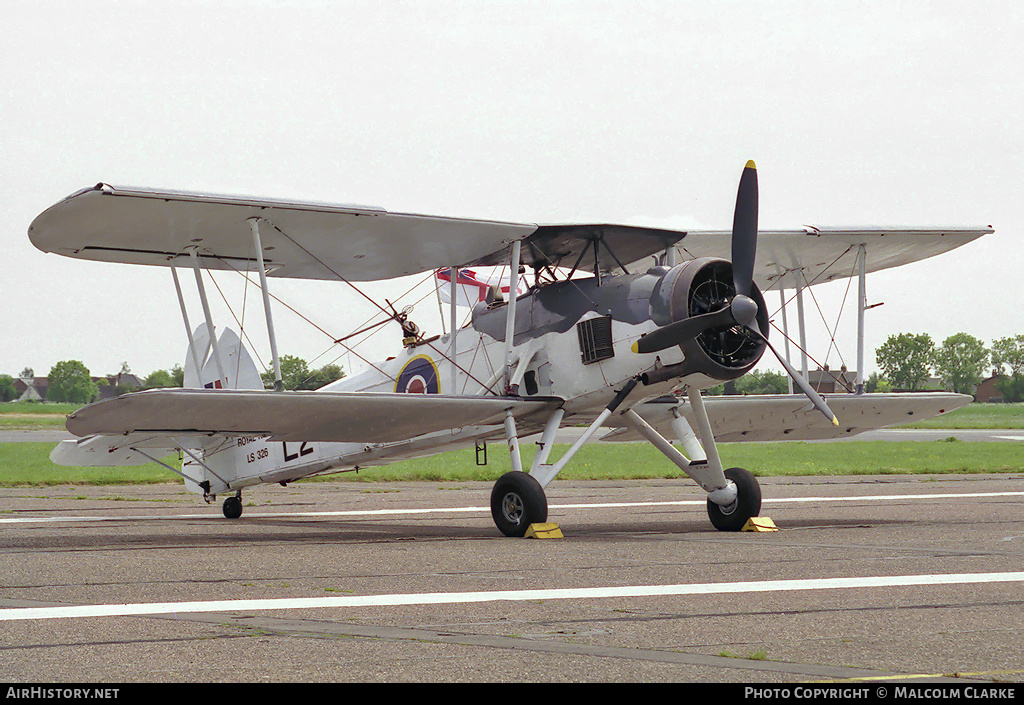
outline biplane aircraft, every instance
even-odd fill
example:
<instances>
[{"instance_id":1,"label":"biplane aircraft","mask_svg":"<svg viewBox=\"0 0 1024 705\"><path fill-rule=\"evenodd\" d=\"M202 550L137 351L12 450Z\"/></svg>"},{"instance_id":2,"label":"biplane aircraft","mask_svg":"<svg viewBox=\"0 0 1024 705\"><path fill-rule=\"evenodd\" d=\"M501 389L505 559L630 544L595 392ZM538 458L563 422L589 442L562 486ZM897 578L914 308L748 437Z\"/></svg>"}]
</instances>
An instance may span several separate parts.
<instances>
[{"instance_id":1,"label":"biplane aircraft","mask_svg":"<svg viewBox=\"0 0 1024 705\"><path fill-rule=\"evenodd\" d=\"M507 442L514 469L497 480L490 495L493 520L503 535L521 536L548 516L545 488L603 426L608 440L647 440L706 491L709 517L718 530L737 530L760 511L761 493L755 475L743 468L722 468L717 441L838 438L948 411L971 400L951 394L840 394L823 398L769 341L770 317L762 292L796 277L805 285L841 276L826 266L844 252L857 258L861 283L858 371L863 371L863 275L953 249L989 232L992 228L801 228L758 233L757 169L750 161L741 173L732 231L680 231L611 224L527 224L404 214L373 208L113 187L102 183L69 196L37 216L28 233L40 250L80 259L170 267L189 336L184 388L145 390L85 406L67 417L67 429L77 438L60 443L50 456L57 464L79 466L142 464L179 452L185 485L209 501L224 495L223 514L232 519L242 515L241 490L253 485L368 467L490 441ZM380 309L402 327L403 350L366 371L310 392L283 390L268 280L277 277L363 282L447 269L453 323L448 334L426 338L403 311ZM258 272L278 388L266 390L251 356L231 329L217 334L206 298L202 270ZM752 370L767 349L775 353L799 389L800 394L707 398L701 392ZM469 326L455 325L460 268L508 265L509 281L474 303ZM193 330L182 296L177 268L194 269L205 321ZM550 457L557 433L565 424L586 428L557 461ZM532 466L524 470L519 448L520 439L540 434Z\"/></svg>"}]
</instances>

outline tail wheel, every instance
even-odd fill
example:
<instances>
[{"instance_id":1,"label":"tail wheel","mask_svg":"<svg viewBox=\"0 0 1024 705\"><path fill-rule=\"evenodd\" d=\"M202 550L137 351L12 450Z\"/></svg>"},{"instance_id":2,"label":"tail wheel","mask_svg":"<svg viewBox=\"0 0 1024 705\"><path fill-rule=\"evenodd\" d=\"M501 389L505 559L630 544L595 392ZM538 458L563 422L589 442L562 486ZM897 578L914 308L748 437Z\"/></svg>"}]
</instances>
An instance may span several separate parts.
<instances>
[{"instance_id":1,"label":"tail wheel","mask_svg":"<svg viewBox=\"0 0 1024 705\"><path fill-rule=\"evenodd\" d=\"M759 484L753 474L742 468L729 468L724 471L725 477L736 485L737 491L737 497L735 501L725 506L718 505L709 499L707 503L707 511L712 524L720 531L740 531L749 518L758 516L761 504L761 492Z\"/></svg>"},{"instance_id":2,"label":"tail wheel","mask_svg":"<svg viewBox=\"0 0 1024 705\"><path fill-rule=\"evenodd\" d=\"M235 496L231 496L224 500L222 508L224 516L229 519L236 519L241 516L243 507L241 497Z\"/></svg>"},{"instance_id":3,"label":"tail wheel","mask_svg":"<svg viewBox=\"0 0 1024 705\"><path fill-rule=\"evenodd\" d=\"M545 493L539 482L533 477L523 472L515 471L504 474L496 483L492 489L490 505L493 519L497 527L505 536L520 537L524 536L530 524L546 522L547 516L547 503Z\"/></svg>"}]
</instances>

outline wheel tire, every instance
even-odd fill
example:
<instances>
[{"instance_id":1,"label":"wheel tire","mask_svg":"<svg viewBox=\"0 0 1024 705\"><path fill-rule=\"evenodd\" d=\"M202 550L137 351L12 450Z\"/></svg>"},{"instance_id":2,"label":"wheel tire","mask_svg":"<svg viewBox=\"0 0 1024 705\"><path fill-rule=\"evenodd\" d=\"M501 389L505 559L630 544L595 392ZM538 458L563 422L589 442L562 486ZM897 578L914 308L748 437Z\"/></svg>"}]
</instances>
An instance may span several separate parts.
<instances>
[{"instance_id":1,"label":"wheel tire","mask_svg":"<svg viewBox=\"0 0 1024 705\"><path fill-rule=\"evenodd\" d=\"M493 487L491 495L491 505L492 517L497 527L504 535L512 537L523 537L531 524L545 522L547 518L547 503L545 493L539 482L533 477L524 472L512 471L500 477Z\"/></svg>"},{"instance_id":2,"label":"wheel tire","mask_svg":"<svg viewBox=\"0 0 1024 705\"><path fill-rule=\"evenodd\" d=\"M724 471L725 477L735 483L737 490L737 499L730 505L724 507L713 502L709 499L707 503L707 511L712 524L720 531L740 531L749 518L758 516L761 504L761 492L759 484L753 474L742 468L729 468Z\"/></svg>"},{"instance_id":3,"label":"wheel tire","mask_svg":"<svg viewBox=\"0 0 1024 705\"><path fill-rule=\"evenodd\" d=\"M241 498L232 496L225 499L222 507L224 516L229 519L236 519L241 516L243 507Z\"/></svg>"}]
</instances>

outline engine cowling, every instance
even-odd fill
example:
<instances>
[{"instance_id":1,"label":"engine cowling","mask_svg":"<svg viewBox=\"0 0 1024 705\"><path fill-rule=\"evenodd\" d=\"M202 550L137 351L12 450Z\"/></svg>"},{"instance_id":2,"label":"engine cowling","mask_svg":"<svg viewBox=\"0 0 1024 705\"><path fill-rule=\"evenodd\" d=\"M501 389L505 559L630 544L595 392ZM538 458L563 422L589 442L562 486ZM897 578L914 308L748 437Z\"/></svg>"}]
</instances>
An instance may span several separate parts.
<instances>
[{"instance_id":1,"label":"engine cowling","mask_svg":"<svg viewBox=\"0 0 1024 705\"><path fill-rule=\"evenodd\" d=\"M756 285L752 285L748 301L738 300L733 275L733 265L725 260L714 258L699 258L672 267L657 284L650 298L651 319L660 326L666 326L703 315L719 312L732 306L756 304L756 312L748 311L760 331L766 336L769 326L767 309L762 295ZM731 319L727 324L705 328L679 343L686 357L677 375L700 373L715 379L726 381L738 378L755 366L767 347L766 342L747 327Z\"/></svg>"}]
</instances>

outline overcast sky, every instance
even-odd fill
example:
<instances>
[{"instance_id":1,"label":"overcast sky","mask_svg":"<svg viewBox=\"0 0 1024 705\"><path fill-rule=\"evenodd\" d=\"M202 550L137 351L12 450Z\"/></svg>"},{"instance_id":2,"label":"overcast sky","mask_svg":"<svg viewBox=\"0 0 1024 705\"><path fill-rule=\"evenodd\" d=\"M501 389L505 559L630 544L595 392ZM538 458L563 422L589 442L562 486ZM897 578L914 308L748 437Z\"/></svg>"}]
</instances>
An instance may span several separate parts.
<instances>
[{"instance_id":1,"label":"overcast sky","mask_svg":"<svg viewBox=\"0 0 1024 705\"><path fill-rule=\"evenodd\" d=\"M99 183L373 205L395 211L533 222L592 221L729 228L738 179L747 158L759 165L762 227L880 224L993 225L996 233L939 258L868 276L868 301L886 304L868 312L867 370L876 370L873 351L893 332L928 332L937 341L962 330L985 341L1024 333L1023 169L1024 5L1016 2L596 2L387 2L30 2L5 6L0 52L0 235L7 258L0 280L4 345L0 347L0 373L16 375L27 365L43 376L57 360L80 359L96 374L117 372L124 361L140 376L184 362L186 337L168 270L76 261L37 251L27 240L28 225L39 212L78 189ZM337 338L363 324L374 312L343 284L271 281L272 290ZM325 334L284 310L277 312L281 352L325 364L341 354ZM270 358L257 294L249 290L246 324L262 361ZM855 363L855 285L839 329L839 346L851 369ZM809 340L812 355L836 368L841 364L818 323ZM830 284L817 295L832 326L846 285ZM389 327L370 341L363 354L385 357L401 336ZM427 295L412 318L437 333L438 303ZM416 280L368 286L375 295L395 299ZM220 274L216 280L237 303L243 292L236 275ZM215 321L237 328L223 305L215 301ZM202 318L193 287L188 288L193 324ZM809 324L820 319L809 301Z\"/></svg>"}]
</instances>

